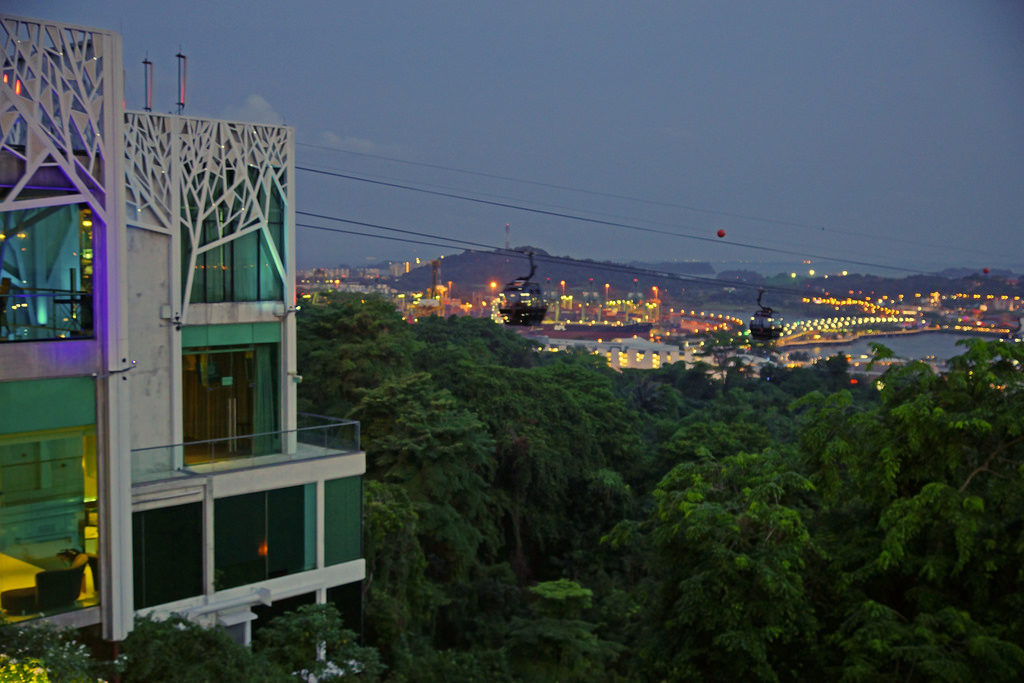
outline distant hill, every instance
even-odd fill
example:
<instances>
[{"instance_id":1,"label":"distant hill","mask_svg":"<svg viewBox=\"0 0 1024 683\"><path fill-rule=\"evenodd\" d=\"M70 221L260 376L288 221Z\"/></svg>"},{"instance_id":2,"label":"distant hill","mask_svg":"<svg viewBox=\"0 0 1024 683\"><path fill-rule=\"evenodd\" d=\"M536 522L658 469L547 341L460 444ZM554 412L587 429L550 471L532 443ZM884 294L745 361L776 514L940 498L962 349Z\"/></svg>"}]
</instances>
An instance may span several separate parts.
<instances>
[{"instance_id":1,"label":"distant hill","mask_svg":"<svg viewBox=\"0 0 1024 683\"><path fill-rule=\"evenodd\" d=\"M581 290L603 293L606 282L612 296L639 290L647 292L655 285L665 292L680 290L690 283L671 278L661 278L635 273L636 268L686 275L690 274L712 277L714 272L708 263L665 262L650 264L625 264L554 257L539 248L525 246L516 248L522 251L533 250L536 270L533 280L547 290L559 288L562 280L566 282L566 291ZM528 275L530 268L527 256L511 256L505 253L464 252L441 259L440 279L444 284L451 280L457 287L488 288L490 282L497 282L499 287L516 278ZM419 290L431 285L432 271L428 261L423 266L395 279L395 287L407 290Z\"/></svg>"}]
</instances>

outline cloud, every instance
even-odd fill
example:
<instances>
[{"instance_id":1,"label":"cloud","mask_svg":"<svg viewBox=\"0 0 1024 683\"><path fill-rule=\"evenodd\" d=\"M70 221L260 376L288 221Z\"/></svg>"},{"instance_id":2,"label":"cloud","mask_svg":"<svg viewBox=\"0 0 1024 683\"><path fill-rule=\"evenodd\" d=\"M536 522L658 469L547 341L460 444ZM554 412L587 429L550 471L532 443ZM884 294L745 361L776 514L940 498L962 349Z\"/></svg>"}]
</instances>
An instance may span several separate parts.
<instances>
[{"instance_id":1,"label":"cloud","mask_svg":"<svg viewBox=\"0 0 1024 683\"><path fill-rule=\"evenodd\" d=\"M284 118L274 110L268 101L260 95L255 93L249 95L241 106L230 106L224 109L223 118L233 121L280 125L285 123Z\"/></svg>"},{"instance_id":2,"label":"cloud","mask_svg":"<svg viewBox=\"0 0 1024 683\"><path fill-rule=\"evenodd\" d=\"M367 139L350 136L343 137L332 131L323 131L319 137L319 144L328 147L359 153L386 156L401 156L401 147L397 145L383 145Z\"/></svg>"}]
</instances>

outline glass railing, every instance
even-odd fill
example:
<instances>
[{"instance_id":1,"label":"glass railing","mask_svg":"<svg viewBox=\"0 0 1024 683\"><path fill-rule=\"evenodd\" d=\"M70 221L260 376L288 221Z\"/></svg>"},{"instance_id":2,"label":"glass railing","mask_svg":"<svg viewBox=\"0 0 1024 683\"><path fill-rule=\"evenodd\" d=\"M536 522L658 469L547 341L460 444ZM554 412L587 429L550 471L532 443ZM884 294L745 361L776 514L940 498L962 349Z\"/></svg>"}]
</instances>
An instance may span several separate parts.
<instances>
[{"instance_id":1,"label":"glass railing","mask_svg":"<svg viewBox=\"0 0 1024 683\"><path fill-rule=\"evenodd\" d=\"M146 481L213 472L248 468L356 452L360 452L360 425L358 421L344 420L318 415L299 413L297 429L250 434L131 450L132 482Z\"/></svg>"},{"instance_id":2,"label":"glass railing","mask_svg":"<svg viewBox=\"0 0 1024 683\"><path fill-rule=\"evenodd\" d=\"M0 285L0 341L21 341L92 337L92 293L82 291L34 289L12 287L6 289Z\"/></svg>"}]
</instances>

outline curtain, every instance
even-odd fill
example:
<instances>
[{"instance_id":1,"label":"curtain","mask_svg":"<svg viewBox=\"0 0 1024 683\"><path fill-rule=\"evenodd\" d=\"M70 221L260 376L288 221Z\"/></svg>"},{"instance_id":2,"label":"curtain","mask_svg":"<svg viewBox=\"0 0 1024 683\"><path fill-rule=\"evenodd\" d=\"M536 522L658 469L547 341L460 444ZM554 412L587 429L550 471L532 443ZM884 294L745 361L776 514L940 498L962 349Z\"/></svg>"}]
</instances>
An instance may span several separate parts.
<instances>
[{"instance_id":1,"label":"curtain","mask_svg":"<svg viewBox=\"0 0 1024 683\"><path fill-rule=\"evenodd\" d=\"M255 437L253 447L253 455L263 455L274 452L280 449L278 402L278 391L277 344L258 344L254 346L255 364L253 422L254 432L258 434L272 432L272 434Z\"/></svg>"}]
</instances>

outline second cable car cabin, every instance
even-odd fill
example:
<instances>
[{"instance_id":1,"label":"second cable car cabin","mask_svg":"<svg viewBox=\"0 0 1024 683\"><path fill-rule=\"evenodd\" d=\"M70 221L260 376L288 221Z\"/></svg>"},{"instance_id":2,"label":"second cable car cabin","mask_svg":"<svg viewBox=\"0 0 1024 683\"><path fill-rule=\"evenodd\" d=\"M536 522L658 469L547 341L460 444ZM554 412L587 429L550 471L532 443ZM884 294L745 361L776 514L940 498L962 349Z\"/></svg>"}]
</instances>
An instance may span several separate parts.
<instances>
[{"instance_id":1,"label":"second cable car cabin","mask_svg":"<svg viewBox=\"0 0 1024 683\"><path fill-rule=\"evenodd\" d=\"M776 316L774 310L770 307L761 304L761 299L765 290L760 290L757 302L760 309L755 312L750 322L749 328L752 339L759 341L774 341L780 337L783 325L783 321L781 317Z\"/></svg>"},{"instance_id":2,"label":"second cable car cabin","mask_svg":"<svg viewBox=\"0 0 1024 683\"><path fill-rule=\"evenodd\" d=\"M535 272L535 265L533 261L533 254L529 252L531 271L526 277L518 278L505 285L500 295L498 310L505 324L516 326L528 326L541 323L546 315L547 307L543 299L541 290L539 285L530 281Z\"/></svg>"}]
</instances>

